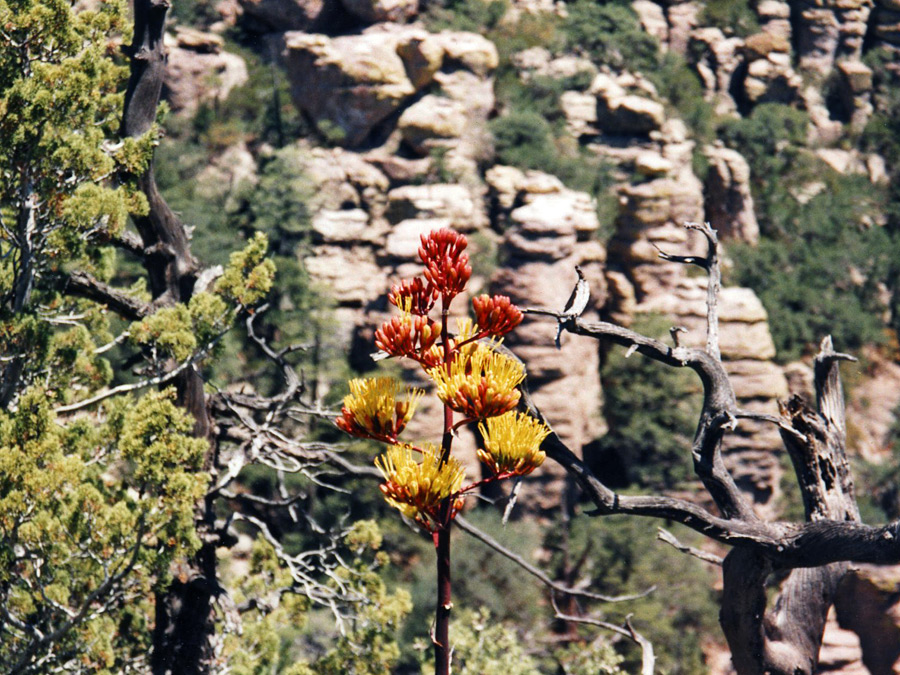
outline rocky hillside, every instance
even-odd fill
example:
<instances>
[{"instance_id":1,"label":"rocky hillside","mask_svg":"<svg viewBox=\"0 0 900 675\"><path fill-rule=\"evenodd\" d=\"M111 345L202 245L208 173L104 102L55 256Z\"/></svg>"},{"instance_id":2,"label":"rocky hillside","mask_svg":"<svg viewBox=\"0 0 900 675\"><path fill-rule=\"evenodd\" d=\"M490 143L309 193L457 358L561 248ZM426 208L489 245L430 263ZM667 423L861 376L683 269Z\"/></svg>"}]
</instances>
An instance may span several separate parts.
<instances>
[{"instance_id":1,"label":"rocky hillside","mask_svg":"<svg viewBox=\"0 0 900 675\"><path fill-rule=\"evenodd\" d=\"M803 264L765 256L794 245L782 237L806 206L813 210L827 196L872 194L870 209L856 208L835 246L849 250L841 236L865 238L889 229L887 184L898 160L886 155L879 115L891 115L883 84L900 70L900 3L890 0L831 0L715 2L640 1L605 4L607 14L592 14L586 0L570 3L543 0L420 2L415 0L223 0L214 6L189 4L171 32L167 94L175 135L199 133L209 158L195 178L208 199L235 213L243 196L264 185L265 170L277 160L303 178L306 210L289 251L332 301L338 328L324 338L333 352L350 354L356 368L370 367L371 333L389 311L384 296L391 282L412 273L420 234L445 225L471 235L476 276L475 289L504 293L523 306L563 307L580 265L592 286L590 313L630 324L661 315L669 325L685 326L684 342L703 342L705 280L659 258L659 251L686 253L701 245L682 225L709 220L725 240L730 272L721 297L721 347L743 407L773 413L790 391L804 393L809 377L802 332L788 333L790 321L762 269L776 260L803 275ZM856 451L871 461L886 461L900 395L890 283L862 266L873 257L860 254L824 281L854 296L881 339L850 330L866 321L847 319L850 346L865 355L865 365L850 377ZM530 318L508 343L527 363L536 400L566 442L587 454L608 426L601 376L605 356L591 343L564 337L561 351L554 347L555 325ZM770 515L783 508L781 442L774 428L742 422L727 452L731 467L762 513ZM234 92L275 91L276 136L214 122L241 111ZM522 501L550 510L557 504L565 483L550 469L524 485ZM831 656L834 667L858 665L860 654L854 641ZM797 298L790 310L832 319L812 301ZM747 144L753 133L773 142L770 152ZM886 586L872 582L867 594Z\"/></svg>"}]
</instances>

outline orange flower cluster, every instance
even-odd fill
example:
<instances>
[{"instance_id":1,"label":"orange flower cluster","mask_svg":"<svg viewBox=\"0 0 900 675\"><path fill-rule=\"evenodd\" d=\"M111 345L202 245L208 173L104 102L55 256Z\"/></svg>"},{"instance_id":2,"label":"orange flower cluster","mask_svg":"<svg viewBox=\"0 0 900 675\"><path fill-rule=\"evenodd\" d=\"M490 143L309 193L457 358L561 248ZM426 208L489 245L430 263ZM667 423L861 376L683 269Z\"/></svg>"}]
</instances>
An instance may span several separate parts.
<instances>
[{"instance_id":1,"label":"orange flower cluster","mask_svg":"<svg viewBox=\"0 0 900 675\"><path fill-rule=\"evenodd\" d=\"M430 444L426 444L420 451L407 446L394 445L383 455L374 462L386 480L380 487L387 502L432 533L441 520L440 509L445 500L452 499L449 517L453 517L463 507L463 499L459 496L465 476L464 466L452 455L442 464L439 451ZM421 461L417 461L412 454L417 451L421 456Z\"/></svg>"},{"instance_id":2,"label":"orange flower cluster","mask_svg":"<svg viewBox=\"0 0 900 675\"><path fill-rule=\"evenodd\" d=\"M345 397L341 415L336 419L336 425L344 431L352 435L393 443L409 422L423 393L421 390L409 389L405 400L397 399L401 389L400 383L390 378L374 378L370 379L354 379L349 382L351 393Z\"/></svg>"},{"instance_id":3,"label":"orange flower cluster","mask_svg":"<svg viewBox=\"0 0 900 675\"><path fill-rule=\"evenodd\" d=\"M393 317L382 325L375 333L375 343L377 347L391 356L408 357L420 360L430 351L440 336L441 328L439 324L422 315L413 315L405 312L401 317Z\"/></svg>"},{"instance_id":4,"label":"orange flower cluster","mask_svg":"<svg viewBox=\"0 0 900 675\"><path fill-rule=\"evenodd\" d=\"M387 299L402 312L386 321L375 333L376 346L390 356L411 358L419 363L435 384L438 396L448 409L463 414L463 422L479 421L486 447L477 454L489 468L492 480L528 474L543 462L544 454L539 447L550 430L539 421L514 411L520 400L519 386L525 377L522 363L499 352L495 340L520 324L524 315L507 297L482 295L473 299L475 321L459 318L455 337L448 332L447 317L452 300L464 290L472 272L468 258L466 237L449 229L439 229L422 236L418 254L425 266L423 276L393 285ZM438 449L429 444L401 444L397 438L410 419L422 392L408 390L404 399L399 398L402 386L386 377L352 381L337 426L352 435L379 440L392 445L375 463L385 480L380 488L387 502L433 534L446 527L462 506L464 493L477 487L480 481L463 487L465 477L461 463L451 454L449 444ZM428 318L439 297L441 301L441 323ZM452 415L445 415L445 438L451 437Z\"/></svg>"},{"instance_id":5,"label":"orange flower cluster","mask_svg":"<svg viewBox=\"0 0 900 675\"><path fill-rule=\"evenodd\" d=\"M472 269L468 264L468 255L463 251L467 246L467 240L465 236L447 228L443 228L422 236L418 254L426 268L423 276L428 283L439 291L445 303L463 291L471 275Z\"/></svg>"},{"instance_id":6,"label":"orange flower cluster","mask_svg":"<svg viewBox=\"0 0 900 675\"><path fill-rule=\"evenodd\" d=\"M438 295L438 289L422 279L417 277L411 280L405 280L398 284L393 285L388 295L388 301L400 309L418 316L426 316L433 307Z\"/></svg>"},{"instance_id":7,"label":"orange flower cluster","mask_svg":"<svg viewBox=\"0 0 900 675\"><path fill-rule=\"evenodd\" d=\"M478 420L501 415L515 408L520 400L520 393L517 388L524 378L524 369L520 363L497 352L489 346L480 344L469 354L461 352L456 354L448 369L441 365L427 371L437 386L438 397L454 411L462 413L469 419Z\"/></svg>"},{"instance_id":8,"label":"orange flower cluster","mask_svg":"<svg viewBox=\"0 0 900 675\"><path fill-rule=\"evenodd\" d=\"M495 296L481 295L473 298L473 306L478 327L480 331L493 336L501 336L511 331L523 321L523 314L510 300L507 296Z\"/></svg>"}]
</instances>

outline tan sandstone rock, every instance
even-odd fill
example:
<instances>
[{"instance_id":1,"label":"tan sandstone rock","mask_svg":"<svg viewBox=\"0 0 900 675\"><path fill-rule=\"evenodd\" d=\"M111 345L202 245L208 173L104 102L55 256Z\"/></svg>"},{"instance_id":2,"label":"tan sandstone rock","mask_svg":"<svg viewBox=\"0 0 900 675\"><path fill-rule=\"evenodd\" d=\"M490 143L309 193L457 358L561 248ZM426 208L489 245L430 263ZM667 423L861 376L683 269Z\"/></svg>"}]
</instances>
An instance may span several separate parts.
<instances>
[{"instance_id":1,"label":"tan sandstone rock","mask_svg":"<svg viewBox=\"0 0 900 675\"><path fill-rule=\"evenodd\" d=\"M174 113L192 115L202 102L224 101L232 89L245 83L249 77L246 64L240 56L222 50L223 41L220 36L191 29L179 29L173 39L169 34L165 39L168 55L164 83L164 96Z\"/></svg>"},{"instance_id":2,"label":"tan sandstone rock","mask_svg":"<svg viewBox=\"0 0 900 675\"><path fill-rule=\"evenodd\" d=\"M705 218L722 237L734 239L748 243L756 243L759 238L759 227L755 213L753 200L750 189L750 166L739 152L724 147L708 146L703 150L709 162L709 170L704 186L705 208Z\"/></svg>"},{"instance_id":3,"label":"tan sandstone rock","mask_svg":"<svg viewBox=\"0 0 900 675\"><path fill-rule=\"evenodd\" d=\"M407 76L403 61L397 53L395 43L379 34L359 35L330 38L324 35L290 32L285 35L286 51L286 63L291 82L291 92L296 105L310 115L320 128L339 144L351 147L362 144L378 124L402 106L408 97L415 93L415 88Z\"/></svg>"}]
</instances>

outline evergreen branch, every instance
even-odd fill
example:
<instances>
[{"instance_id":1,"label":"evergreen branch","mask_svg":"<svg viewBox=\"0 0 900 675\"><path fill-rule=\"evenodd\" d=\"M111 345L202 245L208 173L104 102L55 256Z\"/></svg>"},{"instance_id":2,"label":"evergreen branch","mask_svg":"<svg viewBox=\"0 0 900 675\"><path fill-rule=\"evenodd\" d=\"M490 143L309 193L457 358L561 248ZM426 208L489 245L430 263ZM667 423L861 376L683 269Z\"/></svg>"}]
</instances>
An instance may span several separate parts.
<instances>
[{"instance_id":1,"label":"evergreen branch","mask_svg":"<svg viewBox=\"0 0 900 675\"><path fill-rule=\"evenodd\" d=\"M208 344L173 369L163 374L134 383L120 385L102 392L90 398L67 405L61 406L54 409L55 414L65 414L84 409L112 397L150 387L168 383L206 357L212 349L224 336L230 328L221 332Z\"/></svg>"}]
</instances>

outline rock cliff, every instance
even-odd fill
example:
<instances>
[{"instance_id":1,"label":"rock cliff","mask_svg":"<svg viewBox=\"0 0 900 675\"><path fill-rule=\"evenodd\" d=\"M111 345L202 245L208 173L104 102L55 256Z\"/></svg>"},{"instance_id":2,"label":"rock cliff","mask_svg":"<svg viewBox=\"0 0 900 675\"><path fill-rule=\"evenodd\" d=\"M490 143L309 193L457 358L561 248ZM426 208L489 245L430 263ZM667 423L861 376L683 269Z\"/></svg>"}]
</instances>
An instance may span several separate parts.
<instances>
[{"instance_id":1,"label":"rock cliff","mask_svg":"<svg viewBox=\"0 0 900 675\"><path fill-rule=\"evenodd\" d=\"M475 32L431 29L421 21L416 0L242 0L222 10L224 20L260 34L262 42L281 45L293 104L311 124L316 137L296 141L301 170L312 184L310 250L302 255L305 268L334 298L339 327L333 338L357 366L368 366L374 329L387 314L386 293L391 283L417 272L416 252L420 234L446 226L470 234L475 271L471 291L504 293L523 306L561 308L574 284L577 264L592 284L588 314L629 323L641 315L661 315L687 331L682 340L696 345L704 342L706 280L660 258L660 253L695 253L704 245L684 228L684 223L710 221L726 242L758 243L760 233L747 160L737 151L695 136L646 74L593 61L584 53L553 54L547 46L525 46L514 53ZM703 2L632 2L644 30L690 65L716 115L739 116L766 102L785 103L810 113L812 142L832 146L849 129L861 130L874 112L872 70L863 61L864 50L880 48L900 56L900 3L889 0L761 0L754 4L755 32L740 37L723 26L703 25ZM497 107L497 78L502 75L526 85L539 79L561 83L558 146L588 152L611 176L607 192L618 201L611 222L601 221L594 195L572 187L547 170L524 169L497 163L488 125L505 111ZM526 363L535 399L565 441L578 453L605 431L599 353L596 343L564 337L560 351L554 345L556 325L530 316L507 342ZM751 289L726 286L720 296L722 353L743 408L771 414L802 378L803 366L778 366L766 309ZM216 102L247 78L247 69L217 35L181 29L171 36L167 97L177 114L190 115L201 101ZM767 516L780 509L781 441L774 426L743 421L728 441L727 460L739 482ZM856 390L851 400L861 453L875 458L895 419L897 364L883 362ZM523 502L545 511L558 507L565 486L562 474L549 467L525 481ZM248 154L266 149L244 145L213 161L208 180L222 184L247 176ZM884 161L825 146L819 154L827 163L884 180ZM563 4L513 2L507 17L565 15ZM414 432L427 433L439 411L424 409ZM474 436L461 432L474 471ZM859 665L838 649L848 672ZM841 617L841 625L854 628L856 619ZM698 176L698 156L708 169Z\"/></svg>"}]
</instances>

